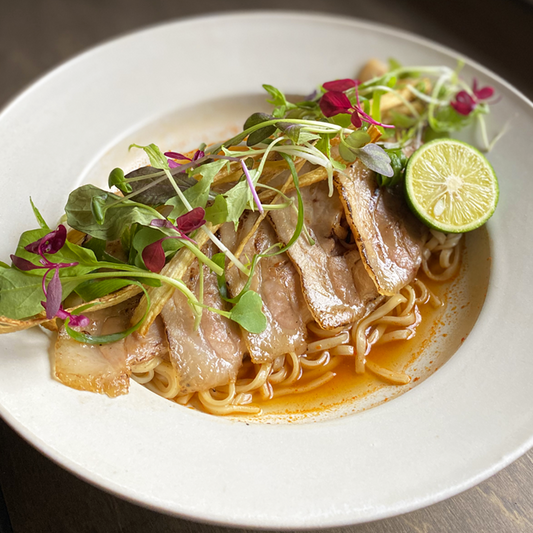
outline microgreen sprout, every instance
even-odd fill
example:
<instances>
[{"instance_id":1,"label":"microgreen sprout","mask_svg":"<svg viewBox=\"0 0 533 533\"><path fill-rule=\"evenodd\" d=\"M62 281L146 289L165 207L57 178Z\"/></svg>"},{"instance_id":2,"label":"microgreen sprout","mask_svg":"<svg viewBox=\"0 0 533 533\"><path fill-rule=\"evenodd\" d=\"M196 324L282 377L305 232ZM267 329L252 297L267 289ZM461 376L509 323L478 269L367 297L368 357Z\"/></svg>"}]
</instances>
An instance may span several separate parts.
<instances>
[{"instance_id":1,"label":"microgreen sprout","mask_svg":"<svg viewBox=\"0 0 533 533\"><path fill-rule=\"evenodd\" d=\"M477 80L474 77L473 82L472 92L470 93L465 90L459 91L456 95L454 101L450 102L450 104L455 110L458 113L465 116L471 114L480 102L490 99L494 94L494 89L489 86L478 88Z\"/></svg>"},{"instance_id":2,"label":"microgreen sprout","mask_svg":"<svg viewBox=\"0 0 533 533\"><path fill-rule=\"evenodd\" d=\"M145 247L142 253L142 257L145 264L148 269L153 272L159 272L165 266L166 258L162 243L168 239L183 239L193 244L197 243L186 234L199 228L205 224L205 211L202 207L197 207L178 218L175 224L166 219L155 219L151 221L150 225L154 227L172 229L178 234L176 235L166 236L151 244Z\"/></svg>"},{"instance_id":3,"label":"microgreen sprout","mask_svg":"<svg viewBox=\"0 0 533 533\"><path fill-rule=\"evenodd\" d=\"M63 309L62 304L62 286L59 276L59 269L77 266L77 262L66 263L60 262L55 263L46 258L45 254L53 255L60 251L65 244L67 234L66 227L61 224L57 228L40 239L25 246L25 251L42 256L39 260L40 265L36 265L30 261L12 254L11 259L14 265L21 271L29 271L37 269L45 269L46 271L43 276L42 281L42 290L46 300L40 303L46 311L46 318L51 319L56 317L63 318L70 317L70 314ZM73 326L83 326L88 324L88 319L81 314L71 320ZM53 271L54 272L47 286L46 281L48 274Z\"/></svg>"},{"instance_id":4,"label":"microgreen sprout","mask_svg":"<svg viewBox=\"0 0 533 533\"><path fill-rule=\"evenodd\" d=\"M328 82L322 85L326 92L321 98L319 104L321 110L325 117L332 117L336 115L344 113L349 114L352 125L356 128L360 128L363 122L376 125L385 128L394 128L393 125L384 124L375 120L362 109L358 91L359 82L355 80L346 79ZM345 93L350 90L355 90L356 104L352 103Z\"/></svg>"}]
</instances>

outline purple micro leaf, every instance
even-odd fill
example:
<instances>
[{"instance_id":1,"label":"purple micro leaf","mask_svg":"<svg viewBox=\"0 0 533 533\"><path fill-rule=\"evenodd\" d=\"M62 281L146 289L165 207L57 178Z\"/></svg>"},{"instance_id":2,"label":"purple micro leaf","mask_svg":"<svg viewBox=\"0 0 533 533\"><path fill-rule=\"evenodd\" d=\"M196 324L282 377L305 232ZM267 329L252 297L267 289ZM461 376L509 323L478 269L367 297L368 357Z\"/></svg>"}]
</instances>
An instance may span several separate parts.
<instances>
[{"instance_id":1,"label":"purple micro leaf","mask_svg":"<svg viewBox=\"0 0 533 533\"><path fill-rule=\"evenodd\" d=\"M180 167L181 165L172 159L167 159L168 164L170 169Z\"/></svg>"},{"instance_id":2,"label":"purple micro leaf","mask_svg":"<svg viewBox=\"0 0 533 533\"><path fill-rule=\"evenodd\" d=\"M192 161L196 161L201 158L205 157L205 152L202 150L197 150L194 155Z\"/></svg>"},{"instance_id":3,"label":"purple micro leaf","mask_svg":"<svg viewBox=\"0 0 533 533\"><path fill-rule=\"evenodd\" d=\"M76 328L87 327L90 323L89 318L83 315L75 315L68 312L60 308L57 313L58 317L64 320L69 318L69 325Z\"/></svg>"},{"instance_id":4,"label":"purple micro leaf","mask_svg":"<svg viewBox=\"0 0 533 533\"><path fill-rule=\"evenodd\" d=\"M22 271L28 271L36 269L44 269L49 267L36 265L25 259L12 254L10 257L12 262L16 268Z\"/></svg>"},{"instance_id":5,"label":"purple micro leaf","mask_svg":"<svg viewBox=\"0 0 533 533\"><path fill-rule=\"evenodd\" d=\"M62 296L62 287L61 282L59 278L59 270L57 267L52 278L48 284L46 298L46 315L48 319L54 318L57 314L61 306Z\"/></svg>"},{"instance_id":6,"label":"purple micro leaf","mask_svg":"<svg viewBox=\"0 0 533 533\"><path fill-rule=\"evenodd\" d=\"M65 244L67 233L66 227L63 225L59 225L55 230L49 233L37 241L31 243L25 247L25 250L31 253L38 254L42 256L44 253L49 254L54 254L60 250Z\"/></svg>"},{"instance_id":7,"label":"purple micro leaf","mask_svg":"<svg viewBox=\"0 0 533 533\"><path fill-rule=\"evenodd\" d=\"M250 175L244 159L241 159L241 166L245 175L253 197L255 203L260 213L264 211L259 198L255 189L252 179Z\"/></svg>"},{"instance_id":8,"label":"purple micro leaf","mask_svg":"<svg viewBox=\"0 0 533 533\"><path fill-rule=\"evenodd\" d=\"M352 79L341 79L327 82L322 85L325 90L328 91L343 92L349 89L356 87L357 83Z\"/></svg>"},{"instance_id":9,"label":"purple micro leaf","mask_svg":"<svg viewBox=\"0 0 533 533\"><path fill-rule=\"evenodd\" d=\"M142 258L146 266L150 271L155 272L160 272L165 265L166 260L165 253L162 246L163 239L161 239L145 247L142 252Z\"/></svg>"},{"instance_id":10,"label":"purple micro leaf","mask_svg":"<svg viewBox=\"0 0 533 533\"><path fill-rule=\"evenodd\" d=\"M351 102L345 94L341 92L332 91L324 94L321 98L319 104L321 110L325 117L331 117L341 113L348 113L352 107Z\"/></svg>"},{"instance_id":11,"label":"purple micro leaf","mask_svg":"<svg viewBox=\"0 0 533 533\"><path fill-rule=\"evenodd\" d=\"M177 218L176 225L179 231L186 234L191 232L199 228L205 224L205 210L201 207L196 207L189 212Z\"/></svg>"},{"instance_id":12,"label":"purple micro leaf","mask_svg":"<svg viewBox=\"0 0 533 533\"><path fill-rule=\"evenodd\" d=\"M164 155L168 158L182 160L192 161L191 158L188 157L180 153L169 151L170 152L165 152Z\"/></svg>"},{"instance_id":13,"label":"purple micro leaf","mask_svg":"<svg viewBox=\"0 0 533 533\"><path fill-rule=\"evenodd\" d=\"M170 229L174 228L174 226L169 220L165 219L153 219L150 223L151 226L158 227L162 227Z\"/></svg>"}]
</instances>

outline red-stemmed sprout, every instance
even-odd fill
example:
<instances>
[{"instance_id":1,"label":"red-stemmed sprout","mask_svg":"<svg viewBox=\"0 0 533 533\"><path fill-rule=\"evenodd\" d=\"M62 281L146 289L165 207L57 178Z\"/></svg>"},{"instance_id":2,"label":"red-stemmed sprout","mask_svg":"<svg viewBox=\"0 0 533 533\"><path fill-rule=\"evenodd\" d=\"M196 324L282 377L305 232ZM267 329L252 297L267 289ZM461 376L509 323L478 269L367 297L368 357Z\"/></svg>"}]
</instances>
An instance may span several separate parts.
<instances>
[{"instance_id":1,"label":"red-stemmed sprout","mask_svg":"<svg viewBox=\"0 0 533 533\"><path fill-rule=\"evenodd\" d=\"M13 255L10 256L13 263L20 271L29 271L37 269L46 269L42 281L42 289L45 296L45 301L41 302L46 311L46 315L47 319L52 319L57 317L63 319L70 318L70 324L74 327L86 327L89 323L89 319L82 315L73 315L63 309L62 303L62 287L59 275L59 269L76 266L78 262L68 263L55 263L49 260L44 254L48 254L52 255L58 252L64 245L66 241L67 231L65 225L60 225L55 230L49 233L40 239L25 246L25 250L31 253L42 256L39 260L40 265L37 265L23 258ZM48 274L54 270L54 273L47 286L46 281Z\"/></svg>"},{"instance_id":2,"label":"red-stemmed sprout","mask_svg":"<svg viewBox=\"0 0 533 533\"><path fill-rule=\"evenodd\" d=\"M454 101L450 102L450 104L456 112L462 115L467 116L472 113L478 104L479 103L489 99L494 95L494 91L493 87L489 86L478 88L477 80L473 78L472 94L471 94L465 90L460 91L457 93Z\"/></svg>"},{"instance_id":3,"label":"red-stemmed sprout","mask_svg":"<svg viewBox=\"0 0 533 533\"><path fill-rule=\"evenodd\" d=\"M319 101L319 105L322 112L327 118L343 113L351 115L351 122L355 128L360 128L363 122L386 128L394 128L394 126L381 123L375 120L361 109L358 91L359 81L351 79L342 79L324 83L323 87L326 91ZM357 105L352 104L345 92L354 88L355 90Z\"/></svg>"},{"instance_id":4,"label":"red-stemmed sprout","mask_svg":"<svg viewBox=\"0 0 533 533\"><path fill-rule=\"evenodd\" d=\"M190 162L194 162L201 158L205 157L205 152L202 150L197 150L194 154L192 158L190 158L180 153L171 151L163 153L168 159L168 163L170 168L177 168L183 165L174 160L185 160Z\"/></svg>"},{"instance_id":5,"label":"red-stemmed sprout","mask_svg":"<svg viewBox=\"0 0 533 533\"><path fill-rule=\"evenodd\" d=\"M168 219L153 219L150 224L155 227L171 229L176 231L178 235L167 236L145 247L142 253L142 258L147 268L153 272L160 272L164 266L166 261L165 253L162 244L166 239L182 239L190 242L196 244L187 234L199 228L205 224L205 210L201 207L197 207L181 216L176 219L176 224L172 224Z\"/></svg>"}]
</instances>

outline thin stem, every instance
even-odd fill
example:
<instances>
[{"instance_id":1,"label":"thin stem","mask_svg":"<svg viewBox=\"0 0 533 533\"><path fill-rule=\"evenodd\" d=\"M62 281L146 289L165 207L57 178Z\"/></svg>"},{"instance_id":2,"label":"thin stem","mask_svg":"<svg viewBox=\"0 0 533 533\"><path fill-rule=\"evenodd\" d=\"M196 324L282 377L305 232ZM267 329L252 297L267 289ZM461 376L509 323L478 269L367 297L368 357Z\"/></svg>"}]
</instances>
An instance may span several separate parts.
<instances>
[{"instance_id":1,"label":"thin stem","mask_svg":"<svg viewBox=\"0 0 533 533\"><path fill-rule=\"evenodd\" d=\"M199 291L198 300L203 306L204 294L204 270L203 265L200 264L199 275L199 279L198 283ZM202 307L198 307L195 318L193 329L195 332L199 328L202 316Z\"/></svg>"}]
</instances>

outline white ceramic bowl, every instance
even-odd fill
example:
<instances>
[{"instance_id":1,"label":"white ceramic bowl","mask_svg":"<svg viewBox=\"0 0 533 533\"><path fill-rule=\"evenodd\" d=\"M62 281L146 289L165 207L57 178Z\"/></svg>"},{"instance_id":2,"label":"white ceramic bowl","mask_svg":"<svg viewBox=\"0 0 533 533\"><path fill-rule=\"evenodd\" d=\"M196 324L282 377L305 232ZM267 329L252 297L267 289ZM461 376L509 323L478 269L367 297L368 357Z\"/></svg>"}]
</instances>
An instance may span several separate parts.
<instances>
[{"instance_id":1,"label":"white ceramic bowl","mask_svg":"<svg viewBox=\"0 0 533 533\"><path fill-rule=\"evenodd\" d=\"M502 100L494 106L489 125L490 136L507 123L511 128L488 156L500 177L501 195L499 208L487 227L489 239L482 251L491 257L478 275L487 277L486 300L474 329L455 355L434 375L406 394L378 407L346 417L305 424L268 425L246 424L185 409L134 385L130 395L116 399L71 390L50 378L49 339L38 330L0 337L0 414L12 427L47 456L89 482L136 503L187 518L229 525L276 528L326 527L358 523L409 511L438 501L471 487L511 462L531 446L533 434L533 390L530 377L533 365L528 331L532 296L533 260L527 237L533 209L530 179L533 108L527 100L503 80L468 60L463 75L494 86ZM249 13L206 17L175 22L138 32L97 47L54 70L15 99L0 115L1 174L0 223L3 229L0 256L4 260L13 252L19 233L34 225L28 198L30 194L49 220L57 220L69 191L84 180L101 180L113 162L134 163L124 148L133 136L138 144L177 139L184 144L214 139L236 126L262 92L261 84L268 82L290 93L306 93L322 81L351 75L371 56L386 58L393 56L405 64L455 64L458 54L412 35L356 20L292 13Z\"/></svg>"}]
</instances>

